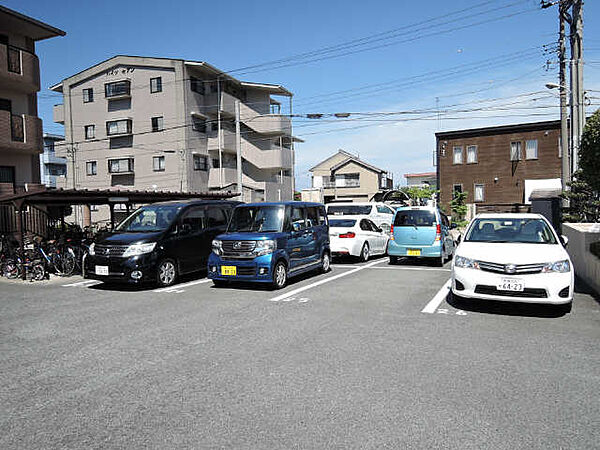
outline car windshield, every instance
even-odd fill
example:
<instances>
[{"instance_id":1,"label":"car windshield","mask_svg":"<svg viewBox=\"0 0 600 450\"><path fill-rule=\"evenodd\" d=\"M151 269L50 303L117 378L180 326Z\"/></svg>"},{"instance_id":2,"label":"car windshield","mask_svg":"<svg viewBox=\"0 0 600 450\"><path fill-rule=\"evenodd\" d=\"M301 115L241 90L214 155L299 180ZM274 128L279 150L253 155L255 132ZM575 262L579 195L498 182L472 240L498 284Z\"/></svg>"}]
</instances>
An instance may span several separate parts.
<instances>
[{"instance_id":1,"label":"car windshield","mask_svg":"<svg viewBox=\"0 0 600 450\"><path fill-rule=\"evenodd\" d=\"M182 206L164 205L147 205L137 210L118 225L114 230L121 232L154 232L163 231L169 228Z\"/></svg>"},{"instance_id":2,"label":"car windshield","mask_svg":"<svg viewBox=\"0 0 600 450\"><path fill-rule=\"evenodd\" d=\"M403 210L397 211L394 222L394 226L401 227L430 227L436 225L436 220L435 213L430 210L420 210L417 209L413 210Z\"/></svg>"},{"instance_id":3,"label":"car windshield","mask_svg":"<svg viewBox=\"0 0 600 450\"><path fill-rule=\"evenodd\" d=\"M372 209L372 205L333 205L328 207L327 214L330 215L366 215L370 214Z\"/></svg>"},{"instance_id":4,"label":"car windshield","mask_svg":"<svg viewBox=\"0 0 600 450\"><path fill-rule=\"evenodd\" d=\"M285 213L284 206L240 206L234 209L232 218L228 228L228 232L278 232L282 231Z\"/></svg>"},{"instance_id":5,"label":"car windshield","mask_svg":"<svg viewBox=\"0 0 600 450\"><path fill-rule=\"evenodd\" d=\"M544 220L535 218L480 218L474 220L465 237L465 241L477 242L510 243L524 243L557 244L556 237L548 225Z\"/></svg>"},{"instance_id":6,"label":"car windshield","mask_svg":"<svg viewBox=\"0 0 600 450\"><path fill-rule=\"evenodd\" d=\"M356 220L344 219L331 219L330 221L329 219L329 224L330 228L333 227L354 227L356 223Z\"/></svg>"}]
</instances>

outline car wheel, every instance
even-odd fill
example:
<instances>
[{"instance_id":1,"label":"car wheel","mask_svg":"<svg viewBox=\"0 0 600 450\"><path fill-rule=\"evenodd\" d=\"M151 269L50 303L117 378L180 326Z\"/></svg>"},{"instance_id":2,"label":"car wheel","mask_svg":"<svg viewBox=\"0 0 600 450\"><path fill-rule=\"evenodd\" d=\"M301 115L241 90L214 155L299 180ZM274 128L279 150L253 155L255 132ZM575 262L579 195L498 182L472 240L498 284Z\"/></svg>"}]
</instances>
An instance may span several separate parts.
<instances>
[{"instance_id":1,"label":"car wheel","mask_svg":"<svg viewBox=\"0 0 600 450\"><path fill-rule=\"evenodd\" d=\"M214 279L213 282L214 286L217 287L225 287L227 286L229 282L226 280L218 280Z\"/></svg>"},{"instance_id":2,"label":"car wheel","mask_svg":"<svg viewBox=\"0 0 600 450\"><path fill-rule=\"evenodd\" d=\"M438 267L443 267L445 261L444 254L444 250L442 249L440 257L434 259L435 265Z\"/></svg>"},{"instance_id":3,"label":"car wheel","mask_svg":"<svg viewBox=\"0 0 600 450\"><path fill-rule=\"evenodd\" d=\"M389 263L390 265L394 265L398 263L398 257L396 256L389 256Z\"/></svg>"},{"instance_id":4,"label":"car wheel","mask_svg":"<svg viewBox=\"0 0 600 450\"><path fill-rule=\"evenodd\" d=\"M283 261L279 261L275 266L273 270L273 289L280 289L284 287L287 283L287 269L286 265Z\"/></svg>"},{"instance_id":5,"label":"car wheel","mask_svg":"<svg viewBox=\"0 0 600 450\"><path fill-rule=\"evenodd\" d=\"M369 260L369 246L368 242L365 242L362 248L360 256L360 260L363 262L365 262Z\"/></svg>"},{"instance_id":6,"label":"car wheel","mask_svg":"<svg viewBox=\"0 0 600 450\"><path fill-rule=\"evenodd\" d=\"M174 261L170 259L165 259L160 262L157 269L157 284L160 286L165 287L173 285L175 283L177 276L177 271L176 266Z\"/></svg>"},{"instance_id":7,"label":"car wheel","mask_svg":"<svg viewBox=\"0 0 600 450\"><path fill-rule=\"evenodd\" d=\"M321 269L321 273L326 273L330 271L331 269L330 261L330 257L328 252L324 252L322 259Z\"/></svg>"}]
</instances>

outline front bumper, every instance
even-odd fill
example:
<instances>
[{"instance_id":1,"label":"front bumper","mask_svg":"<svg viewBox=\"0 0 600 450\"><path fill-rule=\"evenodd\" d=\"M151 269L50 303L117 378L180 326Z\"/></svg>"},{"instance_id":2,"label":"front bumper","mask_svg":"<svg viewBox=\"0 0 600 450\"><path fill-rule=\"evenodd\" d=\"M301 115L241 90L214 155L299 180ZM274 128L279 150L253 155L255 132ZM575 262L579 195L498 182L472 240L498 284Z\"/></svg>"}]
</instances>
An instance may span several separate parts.
<instances>
[{"instance_id":1,"label":"front bumper","mask_svg":"<svg viewBox=\"0 0 600 450\"><path fill-rule=\"evenodd\" d=\"M252 259L233 259L223 258L213 252L210 254L207 265L207 276L209 279L226 281L238 281L272 283L273 279L272 275L273 263L275 260L275 254L262 255ZM221 266L236 266L236 275L222 275Z\"/></svg>"},{"instance_id":2,"label":"front bumper","mask_svg":"<svg viewBox=\"0 0 600 450\"><path fill-rule=\"evenodd\" d=\"M566 304L571 302L573 298L573 290L574 282L573 271L565 273L552 273L518 274L512 275L490 272L476 269L452 267L452 292L456 295L461 297L477 299L546 304ZM500 291L495 288L503 278L516 278L522 280L524 285L524 292Z\"/></svg>"},{"instance_id":3,"label":"front bumper","mask_svg":"<svg viewBox=\"0 0 600 450\"><path fill-rule=\"evenodd\" d=\"M126 258L120 257L91 256L87 255L85 259L85 267L84 278L110 282L139 284L147 282L152 282L156 280L156 271L157 259L155 253L150 253ZM109 275L96 275L95 266L108 266ZM141 272L142 276L139 278L132 277L132 272Z\"/></svg>"},{"instance_id":4,"label":"front bumper","mask_svg":"<svg viewBox=\"0 0 600 450\"><path fill-rule=\"evenodd\" d=\"M442 254L442 247L440 241L436 241L433 245L412 245L400 244L395 241L390 239L388 245L388 255L393 256L408 256L408 250L420 250L420 257L430 258L439 258Z\"/></svg>"}]
</instances>

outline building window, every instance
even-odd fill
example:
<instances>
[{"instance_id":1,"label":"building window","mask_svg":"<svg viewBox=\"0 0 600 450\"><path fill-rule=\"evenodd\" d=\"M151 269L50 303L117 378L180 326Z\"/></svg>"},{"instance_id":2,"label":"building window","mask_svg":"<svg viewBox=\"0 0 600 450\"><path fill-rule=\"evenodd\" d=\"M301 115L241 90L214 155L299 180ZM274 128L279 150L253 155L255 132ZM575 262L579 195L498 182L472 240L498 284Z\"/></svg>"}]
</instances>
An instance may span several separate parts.
<instances>
[{"instance_id":1,"label":"building window","mask_svg":"<svg viewBox=\"0 0 600 450\"><path fill-rule=\"evenodd\" d=\"M89 88L87 89L83 89L83 103L89 103L94 101L93 88Z\"/></svg>"},{"instance_id":2,"label":"building window","mask_svg":"<svg viewBox=\"0 0 600 450\"><path fill-rule=\"evenodd\" d=\"M87 125L84 127L85 139L94 139L95 137L95 125Z\"/></svg>"},{"instance_id":3,"label":"building window","mask_svg":"<svg viewBox=\"0 0 600 450\"><path fill-rule=\"evenodd\" d=\"M14 73L21 74L21 51L17 48L11 46L7 46L7 50L8 54L7 53L8 61L7 60L8 67L8 71Z\"/></svg>"},{"instance_id":4,"label":"building window","mask_svg":"<svg viewBox=\"0 0 600 450\"><path fill-rule=\"evenodd\" d=\"M200 94L204 95L205 91L204 89L204 85L203 81L197 78L191 76L190 81L190 86L192 91Z\"/></svg>"},{"instance_id":5,"label":"building window","mask_svg":"<svg viewBox=\"0 0 600 450\"><path fill-rule=\"evenodd\" d=\"M122 158L120 159L113 159L108 161L108 169L109 173L130 173L134 171L134 158Z\"/></svg>"},{"instance_id":6,"label":"building window","mask_svg":"<svg viewBox=\"0 0 600 450\"><path fill-rule=\"evenodd\" d=\"M152 131L155 132L163 131L163 118L164 117L160 116L159 117L155 117L151 118Z\"/></svg>"},{"instance_id":7,"label":"building window","mask_svg":"<svg viewBox=\"0 0 600 450\"><path fill-rule=\"evenodd\" d=\"M66 166L61 164L47 164L46 166L48 174L48 175L55 176L64 176L66 173Z\"/></svg>"},{"instance_id":8,"label":"building window","mask_svg":"<svg viewBox=\"0 0 600 450\"><path fill-rule=\"evenodd\" d=\"M129 119L122 119L124 120L119 120L106 122L107 135L109 136L113 135L128 134L132 134L132 121Z\"/></svg>"},{"instance_id":9,"label":"building window","mask_svg":"<svg viewBox=\"0 0 600 450\"><path fill-rule=\"evenodd\" d=\"M211 125L211 129L214 133L214 131L218 131L218 123L216 122L212 122Z\"/></svg>"},{"instance_id":10,"label":"building window","mask_svg":"<svg viewBox=\"0 0 600 450\"><path fill-rule=\"evenodd\" d=\"M522 159L521 152L521 144L520 140L515 142L511 142L510 146L510 160L513 161L518 161Z\"/></svg>"},{"instance_id":11,"label":"building window","mask_svg":"<svg viewBox=\"0 0 600 450\"><path fill-rule=\"evenodd\" d=\"M484 200L484 184L475 184L474 187L474 201L477 202L483 202Z\"/></svg>"},{"instance_id":12,"label":"building window","mask_svg":"<svg viewBox=\"0 0 600 450\"><path fill-rule=\"evenodd\" d=\"M206 120L200 117L194 116L192 116L192 126L193 130L204 133L206 133Z\"/></svg>"},{"instance_id":13,"label":"building window","mask_svg":"<svg viewBox=\"0 0 600 450\"><path fill-rule=\"evenodd\" d=\"M462 184L454 184L453 187L452 191L453 193L452 197L455 198L457 193L462 193L463 191Z\"/></svg>"},{"instance_id":14,"label":"building window","mask_svg":"<svg viewBox=\"0 0 600 450\"><path fill-rule=\"evenodd\" d=\"M107 98L118 97L128 95L130 95L130 82L127 80L123 81L119 81L105 84L105 97Z\"/></svg>"},{"instance_id":15,"label":"building window","mask_svg":"<svg viewBox=\"0 0 600 450\"><path fill-rule=\"evenodd\" d=\"M215 158L213 159L212 160L212 167L215 168L219 168L220 166L219 159Z\"/></svg>"},{"instance_id":16,"label":"building window","mask_svg":"<svg viewBox=\"0 0 600 450\"><path fill-rule=\"evenodd\" d=\"M538 144L537 140L527 140L526 143L526 159L538 159Z\"/></svg>"},{"instance_id":17,"label":"building window","mask_svg":"<svg viewBox=\"0 0 600 450\"><path fill-rule=\"evenodd\" d=\"M162 92L162 79L161 77L157 77L155 78L151 78L150 81L150 91L151 93L155 93Z\"/></svg>"},{"instance_id":18,"label":"building window","mask_svg":"<svg viewBox=\"0 0 600 450\"><path fill-rule=\"evenodd\" d=\"M467 164L472 164L477 163L477 146L473 145L467 147Z\"/></svg>"},{"instance_id":19,"label":"building window","mask_svg":"<svg viewBox=\"0 0 600 450\"><path fill-rule=\"evenodd\" d=\"M157 156L153 157L153 171L157 172L160 171L164 171L165 169L165 156Z\"/></svg>"},{"instance_id":20,"label":"building window","mask_svg":"<svg viewBox=\"0 0 600 450\"><path fill-rule=\"evenodd\" d=\"M463 160L462 151L462 147L458 146L457 146L453 148L453 164L462 164Z\"/></svg>"},{"instance_id":21,"label":"building window","mask_svg":"<svg viewBox=\"0 0 600 450\"><path fill-rule=\"evenodd\" d=\"M208 160L207 156L203 155L195 154L193 156L193 166L194 170L207 171L208 169Z\"/></svg>"},{"instance_id":22,"label":"building window","mask_svg":"<svg viewBox=\"0 0 600 450\"><path fill-rule=\"evenodd\" d=\"M90 176L97 175L97 162L95 161L89 161L87 162L86 163L86 175Z\"/></svg>"},{"instance_id":23,"label":"building window","mask_svg":"<svg viewBox=\"0 0 600 450\"><path fill-rule=\"evenodd\" d=\"M360 173L353 173L349 174L335 174L335 187L360 187Z\"/></svg>"}]
</instances>

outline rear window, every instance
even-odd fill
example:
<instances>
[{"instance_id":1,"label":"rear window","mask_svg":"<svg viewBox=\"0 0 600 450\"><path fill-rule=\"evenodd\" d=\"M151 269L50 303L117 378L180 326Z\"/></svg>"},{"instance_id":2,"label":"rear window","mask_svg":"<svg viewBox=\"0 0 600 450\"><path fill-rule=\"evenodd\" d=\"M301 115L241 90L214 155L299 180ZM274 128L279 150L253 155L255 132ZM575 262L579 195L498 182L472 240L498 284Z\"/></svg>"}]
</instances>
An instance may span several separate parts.
<instances>
[{"instance_id":1,"label":"rear window","mask_svg":"<svg viewBox=\"0 0 600 450\"><path fill-rule=\"evenodd\" d=\"M329 206L327 211L328 215L369 215L372 209L372 205L333 205Z\"/></svg>"},{"instance_id":2,"label":"rear window","mask_svg":"<svg viewBox=\"0 0 600 450\"><path fill-rule=\"evenodd\" d=\"M332 227L354 227L356 223L356 220L340 219L333 219L329 220L329 226Z\"/></svg>"},{"instance_id":3,"label":"rear window","mask_svg":"<svg viewBox=\"0 0 600 450\"><path fill-rule=\"evenodd\" d=\"M433 211L423 210L403 210L401 211L397 211L394 222L394 226L408 226L427 227L434 226L436 223L435 213Z\"/></svg>"}]
</instances>

